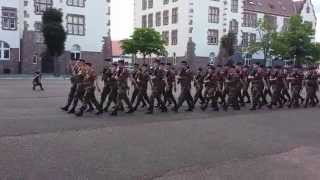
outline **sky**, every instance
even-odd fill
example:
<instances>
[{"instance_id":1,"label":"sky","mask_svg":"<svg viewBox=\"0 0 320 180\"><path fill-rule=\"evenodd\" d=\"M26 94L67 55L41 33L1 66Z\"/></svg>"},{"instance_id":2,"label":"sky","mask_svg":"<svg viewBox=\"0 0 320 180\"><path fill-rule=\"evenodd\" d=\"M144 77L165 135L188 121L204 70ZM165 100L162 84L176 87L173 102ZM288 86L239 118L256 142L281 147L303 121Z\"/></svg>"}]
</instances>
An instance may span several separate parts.
<instances>
[{"instance_id":1,"label":"sky","mask_svg":"<svg viewBox=\"0 0 320 180\"><path fill-rule=\"evenodd\" d=\"M127 38L132 34L133 30L133 7L134 5L133 1L135 0L112 0L111 3L111 35L113 40L121 40ZM320 41L320 0L312 0L313 3L315 7L315 11L318 19L316 33L316 39L319 43Z\"/></svg>"}]
</instances>

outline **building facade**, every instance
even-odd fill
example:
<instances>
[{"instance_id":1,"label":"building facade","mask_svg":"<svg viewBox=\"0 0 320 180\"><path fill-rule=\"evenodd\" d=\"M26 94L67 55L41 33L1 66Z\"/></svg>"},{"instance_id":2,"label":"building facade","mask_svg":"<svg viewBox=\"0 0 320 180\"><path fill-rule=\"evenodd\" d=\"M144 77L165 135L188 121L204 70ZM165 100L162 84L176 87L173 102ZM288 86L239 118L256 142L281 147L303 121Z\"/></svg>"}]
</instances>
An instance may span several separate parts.
<instances>
[{"instance_id":1,"label":"building facade","mask_svg":"<svg viewBox=\"0 0 320 180\"><path fill-rule=\"evenodd\" d=\"M35 71L41 71L44 73L52 73L54 68L52 59L46 55L45 50L44 39L40 29L42 25L41 20L43 12L49 8L55 8L60 10L63 14L63 25L67 34L67 39L65 43L65 53L59 59L60 68L59 72L63 74L70 72L69 65L71 60L83 58L94 64L97 68L101 68L107 55L106 47L111 46L110 29L110 0L93 0L89 1L85 0L0 0L0 12L2 19L0 29L0 74L5 73L32 73ZM5 48L1 48L9 46L9 51ZM2 55L3 51L7 53Z\"/></svg>"},{"instance_id":2,"label":"building facade","mask_svg":"<svg viewBox=\"0 0 320 180\"><path fill-rule=\"evenodd\" d=\"M187 45L190 38L195 45L195 60L197 64L205 64L215 59L219 52L220 38L230 32L236 33L237 38L237 46L241 48L248 46L250 42L259 41L260 37L257 28L259 20L265 19L275 24L278 31L281 31L287 24L290 16L300 14L304 20L312 23L313 27L316 28L316 18L311 0L302 0L298 2L291 0L203 0L199 1L193 0L135 0L134 23L136 28L143 27L148 27L153 28L162 34L163 38L166 42L166 47L169 59L172 59L174 63L184 58L187 53ZM256 53L253 58L263 58L261 53Z\"/></svg>"}]
</instances>

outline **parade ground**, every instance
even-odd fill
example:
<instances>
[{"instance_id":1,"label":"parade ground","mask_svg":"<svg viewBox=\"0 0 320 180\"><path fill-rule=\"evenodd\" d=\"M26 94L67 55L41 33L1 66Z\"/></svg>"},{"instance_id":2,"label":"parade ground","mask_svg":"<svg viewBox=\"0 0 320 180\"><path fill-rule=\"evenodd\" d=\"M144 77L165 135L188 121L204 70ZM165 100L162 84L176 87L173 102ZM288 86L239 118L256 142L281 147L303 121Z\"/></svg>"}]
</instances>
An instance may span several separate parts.
<instances>
[{"instance_id":1,"label":"parade ground","mask_svg":"<svg viewBox=\"0 0 320 180\"><path fill-rule=\"evenodd\" d=\"M268 110L267 108L253 112L248 110L221 112L214 112L209 109L203 113L198 107L194 112L166 113L157 112L153 115L144 115L145 109L132 114L119 113L119 117L112 117L107 114L99 116L86 113L83 117L79 118L61 111L60 107L64 105L69 88L69 80L57 79L44 80L45 91L32 91L31 79L1 79L0 84L0 180L7 180L286 180L320 180L320 108Z\"/></svg>"}]
</instances>

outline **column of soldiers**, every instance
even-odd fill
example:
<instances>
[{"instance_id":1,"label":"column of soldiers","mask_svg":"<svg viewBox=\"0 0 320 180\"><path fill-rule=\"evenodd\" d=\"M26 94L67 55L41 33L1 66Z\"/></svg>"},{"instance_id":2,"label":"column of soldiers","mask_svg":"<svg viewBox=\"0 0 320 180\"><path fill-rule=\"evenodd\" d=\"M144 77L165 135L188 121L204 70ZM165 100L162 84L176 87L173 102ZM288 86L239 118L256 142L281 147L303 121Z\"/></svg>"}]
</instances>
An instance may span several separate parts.
<instances>
[{"instance_id":1,"label":"column of soldiers","mask_svg":"<svg viewBox=\"0 0 320 180\"><path fill-rule=\"evenodd\" d=\"M98 76L91 64L87 63L83 60L78 60L72 66L71 86L66 105L61 109L77 116L81 116L86 112L91 112L95 110L97 115L110 111L110 115L115 116L120 112L132 113L140 108L147 108L146 113L153 114L156 108L163 112L167 112L170 105L172 111L178 112L185 102L187 106L186 112L191 112L199 104L200 109L204 111L210 107L215 111L223 110L228 111L230 107L237 111L249 104L252 111L260 109L265 106L270 109L275 107L282 108L285 106L289 108L297 108L303 105L307 108L316 106L319 102L317 95L318 87L318 74L315 68L311 67L306 70L298 66L289 69L278 66L267 68L258 64L247 66L229 64L224 66L217 66L209 65L205 68L200 68L194 73L189 65L186 61L182 61L178 70L169 63L165 64L156 59L151 66L147 64L135 64L133 72L129 72L122 60L116 63L108 62L103 71L101 79L103 83L103 87L101 92L98 84ZM101 94L99 102L95 94L96 90ZM179 92L178 98L174 97L177 92ZM180 86L180 90L176 91L178 86ZM301 96L305 93L305 99ZM130 99L128 94L132 94Z\"/></svg>"}]
</instances>

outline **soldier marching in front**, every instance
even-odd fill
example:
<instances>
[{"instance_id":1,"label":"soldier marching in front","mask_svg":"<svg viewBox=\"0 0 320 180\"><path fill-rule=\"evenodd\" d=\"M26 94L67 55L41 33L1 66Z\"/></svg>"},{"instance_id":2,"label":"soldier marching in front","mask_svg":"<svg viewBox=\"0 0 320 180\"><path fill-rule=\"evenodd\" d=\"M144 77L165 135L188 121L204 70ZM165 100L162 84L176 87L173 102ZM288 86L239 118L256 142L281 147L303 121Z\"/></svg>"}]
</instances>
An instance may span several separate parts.
<instances>
[{"instance_id":1,"label":"soldier marching in front","mask_svg":"<svg viewBox=\"0 0 320 180\"><path fill-rule=\"evenodd\" d=\"M205 98L203 96L203 90L205 75L202 68L198 68L197 74L195 76L194 81L194 85L196 92L194 96L194 106L196 105L198 100L200 100L200 104L203 104L205 102Z\"/></svg>"},{"instance_id":2,"label":"soldier marching in front","mask_svg":"<svg viewBox=\"0 0 320 180\"><path fill-rule=\"evenodd\" d=\"M136 111L140 104L140 103L147 102L150 104L147 92L148 88L148 83L150 79L149 77L148 66L147 64L143 64L139 69L136 75L136 86L138 91L137 96L137 100L135 105L134 106L134 110Z\"/></svg>"},{"instance_id":3,"label":"soldier marching in front","mask_svg":"<svg viewBox=\"0 0 320 180\"><path fill-rule=\"evenodd\" d=\"M182 68L178 76L178 84L180 84L181 90L180 89L180 94L178 100L178 105L172 109L176 112L178 112L179 109L183 104L186 101L188 105L188 109L184 110L188 112L189 112L193 111L194 107L194 103L193 98L191 95L191 90L193 78L193 74L187 62L185 61L183 61L181 62Z\"/></svg>"},{"instance_id":4,"label":"soldier marching in front","mask_svg":"<svg viewBox=\"0 0 320 180\"><path fill-rule=\"evenodd\" d=\"M117 116L119 110L123 107L122 102L123 101L125 102L129 109L127 112L128 113L133 113L134 111L134 110L130 101L127 94L128 94L129 87L128 86L128 80L130 73L129 75L128 68L127 70L124 66L124 62L125 61L122 60L118 61L118 68L115 75L115 79L117 80L117 94L116 105L114 109L111 114L113 116Z\"/></svg>"},{"instance_id":5,"label":"soldier marching in front","mask_svg":"<svg viewBox=\"0 0 320 180\"><path fill-rule=\"evenodd\" d=\"M154 104L155 99L156 99L162 112L167 112L167 109L162 99L163 91L163 86L165 76L165 72L164 70L160 68L160 60L156 59L154 62L154 66L151 72L150 78L151 90L151 94L149 98L150 102L147 114L153 114L154 112Z\"/></svg>"},{"instance_id":6,"label":"soldier marching in front","mask_svg":"<svg viewBox=\"0 0 320 180\"><path fill-rule=\"evenodd\" d=\"M97 110L98 110L97 115L102 114L102 112L103 112L99 102L97 100L95 96L95 90L97 89L99 93L101 91L97 83L97 75L91 63L86 63L85 74L85 76L83 80L84 91L83 100L84 98L83 103L79 110L76 114L76 116L82 116L84 112L88 107L88 106L90 103L94 104Z\"/></svg>"},{"instance_id":7,"label":"soldier marching in front","mask_svg":"<svg viewBox=\"0 0 320 180\"><path fill-rule=\"evenodd\" d=\"M164 104L166 105L168 101L170 106L170 103L173 103L174 107L178 106L175 98L173 94L173 91L176 92L176 74L173 70L172 68L172 64L171 63L167 63L166 66L165 84L164 100Z\"/></svg>"}]
</instances>

